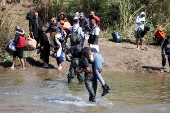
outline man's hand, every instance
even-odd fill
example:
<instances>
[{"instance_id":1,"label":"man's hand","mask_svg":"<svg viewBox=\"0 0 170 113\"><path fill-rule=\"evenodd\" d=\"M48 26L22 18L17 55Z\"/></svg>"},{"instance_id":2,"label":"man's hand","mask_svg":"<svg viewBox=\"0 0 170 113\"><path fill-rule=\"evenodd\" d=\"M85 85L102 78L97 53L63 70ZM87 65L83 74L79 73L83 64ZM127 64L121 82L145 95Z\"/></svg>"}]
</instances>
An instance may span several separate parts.
<instances>
[{"instance_id":1,"label":"man's hand","mask_svg":"<svg viewBox=\"0 0 170 113\"><path fill-rule=\"evenodd\" d=\"M76 68L75 73L78 74L79 72L78 68Z\"/></svg>"},{"instance_id":2,"label":"man's hand","mask_svg":"<svg viewBox=\"0 0 170 113\"><path fill-rule=\"evenodd\" d=\"M90 67L88 67L90 66L86 67L85 72L86 70L86 73L90 72Z\"/></svg>"},{"instance_id":3,"label":"man's hand","mask_svg":"<svg viewBox=\"0 0 170 113\"><path fill-rule=\"evenodd\" d=\"M43 51L44 46L42 46L41 48Z\"/></svg>"},{"instance_id":4,"label":"man's hand","mask_svg":"<svg viewBox=\"0 0 170 113\"><path fill-rule=\"evenodd\" d=\"M88 24L84 26L88 28L90 26Z\"/></svg>"},{"instance_id":5,"label":"man's hand","mask_svg":"<svg viewBox=\"0 0 170 113\"><path fill-rule=\"evenodd\" d=\"M102 72L102 68L100 68L98 70L100 74Z\"/></svg>"}]
</instances>

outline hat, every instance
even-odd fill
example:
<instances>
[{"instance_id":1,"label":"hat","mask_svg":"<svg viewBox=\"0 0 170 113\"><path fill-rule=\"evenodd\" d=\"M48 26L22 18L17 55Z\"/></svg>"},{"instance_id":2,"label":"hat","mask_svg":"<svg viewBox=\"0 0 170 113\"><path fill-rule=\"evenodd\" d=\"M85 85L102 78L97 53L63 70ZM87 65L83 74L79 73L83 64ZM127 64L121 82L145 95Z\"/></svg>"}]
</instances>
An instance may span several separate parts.
<instances>
[{"instance_id":1,"label":"hat","mask_svg":"<svg viewBox=\"0 0 170 113\"><path fill-rule=\"evenodd\" d=\"M80 16L84 16L84 13L82 12L78 15Z\"/></svg>"},{"instance_id":2,"label":"hat","mask_svg":"<svg viewBox=\"0 0 170 113\"><path fill-rule=\"evenodd\" d=\"M73 21L74 20L76 19L79 20L79 18L78 17L74 17Z\"/></svg>"},{"instance_id":3,"label":"hat","mask_svg":"<svg viewBox=\"0 0 170 113\"><path fill-rule=\"evenodd\" d=\"M145 26L144 28L146 31L150 31L150 27L149 26Z\"/></svg>"}]
</instances>

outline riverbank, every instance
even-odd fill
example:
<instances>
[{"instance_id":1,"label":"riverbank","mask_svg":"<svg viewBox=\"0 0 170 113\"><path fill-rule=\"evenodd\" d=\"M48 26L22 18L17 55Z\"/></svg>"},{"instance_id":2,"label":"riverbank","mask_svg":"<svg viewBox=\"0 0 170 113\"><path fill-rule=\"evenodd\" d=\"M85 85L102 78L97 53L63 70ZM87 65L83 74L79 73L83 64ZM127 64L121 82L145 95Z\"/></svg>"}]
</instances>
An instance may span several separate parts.
<instances>
[{"instance_id":1,"label":"riverbank","mask_svg":"<svg viewBox=\"0 0 170 113\"><path fill-rule=\"evenodd\" d=\"M144 47L148 47L148 51L138 50L136 49L136 45L132 42L123 42L119 44L114 43L113 41L109 41L107 36L103 35L105 32L102 31L100 34L100 37L104 37L99 39L99 44L100 52L104 58L105 59L105 63L103 68L106 70L126 71L139 72L143 73L146 72L157 72L159 73L161 69L162 60L161 55L161 48L160 46L156 46L150 45L151 46L146 45L146 42ZM9 4L6 8L6 13L3 13L2 20L6 20L7 19L11 22L8 33L9 37L10 38L3 38L7 41L4 42L7 42L15 35L14 26L18 25L25 31L26 31L27 35L29 34L28 23L29 21L25 19L26 14L31 11L35 11L36 7L36 6L31 3L33 2L28 2L27 0L25 4L22 0L20 4L14 4L16 5ZM28 51L26 52L30 55L25 59L26 69L32 69L32 67L36 69L41 67L42 65L42 61L40 60L39 53L38 56L35 50L32 51ZM56 68L58 67L55 59L55 56L51 54L49 65L50 63L50 68ZM64 69L68 70L69 68L70 62L67 61L62 63ZM2 63L0 64L2 68L7 67L11 65L11 62L7 63ZM17 62L16 66L18 67L16 68L20 67L20 62ZM2 52L1 57L3 57L4 53L3 54ZM8 44L4 43L5 47ZM87 41L86 42L86 46L88 46ZM11 19L13 20L9 19L9 14ZM49 26L47 25L44 29ZM21 6L20 7L20 8L17 7Z\"/></svg>"},{"instance_id":2,"label":"riverbank","mask_svg":"<svg viewBox=\"0 0 170 113\"><path fill-rule=\"evenodd\" d=\"M120 43L115 43L104 38L100 38L99 41L99 51L102 55L103 56L105 61L103 69L105 70L120 71L127 71L145 73L160 73L161 71L161 61L162 63L161 54L161 47L159 46L149 46L145 44L144 47L147 47L148 49L147 51L141 50L136 49L136 45L131 43L124 42ZM33 51L25 51L29 54L25 61L26 67L26 69L36 69L41 68L42 64L43 65L41 60L40 59L40 54L37 54L36 50L31 50ZM57 69L57 63L55 57L55 56L52 52L50 55L49 68L52 69ZM69 69L70 62L66 61L65 60L62 64L64 70L66 71L70 70ZM7 67L11 65L11 63L6 63L8 64L3 63L2 66ZM17 62L17 68L20 68L20 62ZM86 39L86 46L88 46L87 41ZM167 69L169 68L167 67L166 67Z\"/></svg>"}]
</instances>

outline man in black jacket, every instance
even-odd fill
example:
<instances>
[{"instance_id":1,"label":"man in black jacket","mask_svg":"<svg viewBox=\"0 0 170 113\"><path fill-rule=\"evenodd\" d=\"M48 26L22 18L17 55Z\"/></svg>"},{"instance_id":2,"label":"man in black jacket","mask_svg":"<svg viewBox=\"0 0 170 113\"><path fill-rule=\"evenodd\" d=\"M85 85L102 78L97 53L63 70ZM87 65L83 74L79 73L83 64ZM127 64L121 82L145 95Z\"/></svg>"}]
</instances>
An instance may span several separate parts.
<instances>
[{"instance_id":1,"label":"man in black jacket","mask_svg":"<svg viewBox=\"0 0 170 113\"><path fill-rule=\"evenodd\" d=\"M38 32L41 28L42 30L42 24L40 18L38 16L38 12L35 12L34 15L33 20L32 20L30 25L29 26L31 36L37 41L37 46L39 42L39 34Z\"/></svg>"}]
</instances>

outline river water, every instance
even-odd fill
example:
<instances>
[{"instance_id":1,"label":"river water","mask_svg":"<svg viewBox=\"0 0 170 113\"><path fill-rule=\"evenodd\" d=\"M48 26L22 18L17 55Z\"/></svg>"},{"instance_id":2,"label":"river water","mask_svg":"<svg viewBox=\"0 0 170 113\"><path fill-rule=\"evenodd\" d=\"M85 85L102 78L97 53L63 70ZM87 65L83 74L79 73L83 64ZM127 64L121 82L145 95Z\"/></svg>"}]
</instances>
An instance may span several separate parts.
<instances>
[{"instance_id":1,"label":"river water","mask_svg":"<svg viewBox=\"0 0 170 113\"><path fill-rule=\"evenodd\" d=\"M111 92L104 97L101 97L102 89L100 84L98 81L98 88L97 92L96 103L92 103L88 102L88 96L89 96L84 84L79 84L75 77L72 84L67 84L67 76L68 70L64 69L60 71L53 69L35 69L33 68L29 70L0 70L0 112L3 113L54 113L60 112L65 113L73 113L80 112L85 113L89 112L98 113L98 112L103 113L170 113L170 74L144 74L125 72L103 71L102 75L106 82L111 88Z\"/></svg>"}]
</instances>

